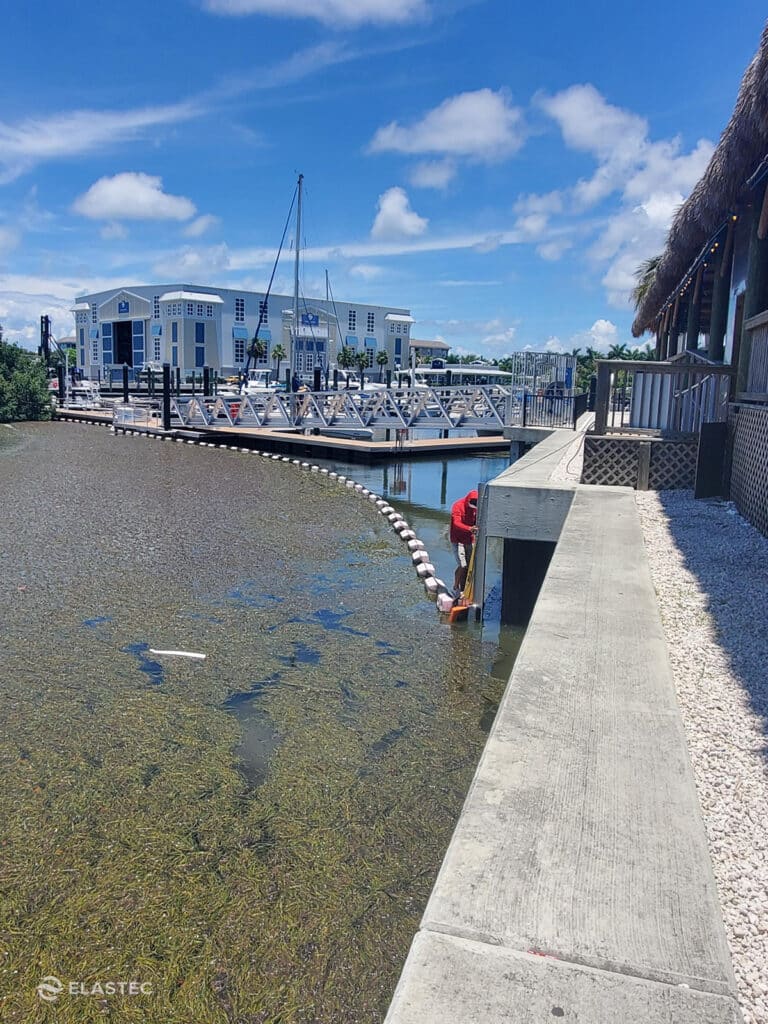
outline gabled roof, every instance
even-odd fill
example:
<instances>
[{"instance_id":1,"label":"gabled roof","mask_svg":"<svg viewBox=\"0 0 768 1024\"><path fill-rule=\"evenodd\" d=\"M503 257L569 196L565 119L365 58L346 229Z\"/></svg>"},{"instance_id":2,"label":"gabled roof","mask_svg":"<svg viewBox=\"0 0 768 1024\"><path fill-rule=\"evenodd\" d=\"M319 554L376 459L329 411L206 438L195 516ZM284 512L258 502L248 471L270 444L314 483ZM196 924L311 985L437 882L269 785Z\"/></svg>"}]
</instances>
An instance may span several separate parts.
<instances>
[{"instance_id":1,"label":"gabled roof","mask_svg":"<svg viewBox=\"0 0 768 1024\"><path fill-rule=\"evenodd\" d=\"M635 337L652 328L658 313L680 284L683 278L706 244L725 222L746 190L746 184L768 154L768 24L766 24L755 56L745 72L733 112L704 174L677 213L670 229L666 246L652 284L638 309L632 330Z\"/></svg>"}]
</instances>

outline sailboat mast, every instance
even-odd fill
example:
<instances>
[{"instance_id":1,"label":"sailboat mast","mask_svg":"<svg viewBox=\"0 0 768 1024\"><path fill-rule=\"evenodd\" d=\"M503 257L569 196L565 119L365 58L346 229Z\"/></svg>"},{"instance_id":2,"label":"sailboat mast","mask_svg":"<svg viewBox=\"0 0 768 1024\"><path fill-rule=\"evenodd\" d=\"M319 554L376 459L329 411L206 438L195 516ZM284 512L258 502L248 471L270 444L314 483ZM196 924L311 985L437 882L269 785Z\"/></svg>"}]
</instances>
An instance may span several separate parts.
<instances>
[{"instance_id":1,"label":"sailboat mast","mask_svg":"<svg viewBox=\"0 0 768 1024\"><path fill-rule=\"evenodd\" d=\"M298 181L297 215L296 222L295 257L294 284L294 306L293 315L294 333L294 344L299 335L299 285L300 249L302 206L303 174L299 174ZM296 369L296 352L292 353L293 359L294 369Z\"/></svg>"}]
</instances>

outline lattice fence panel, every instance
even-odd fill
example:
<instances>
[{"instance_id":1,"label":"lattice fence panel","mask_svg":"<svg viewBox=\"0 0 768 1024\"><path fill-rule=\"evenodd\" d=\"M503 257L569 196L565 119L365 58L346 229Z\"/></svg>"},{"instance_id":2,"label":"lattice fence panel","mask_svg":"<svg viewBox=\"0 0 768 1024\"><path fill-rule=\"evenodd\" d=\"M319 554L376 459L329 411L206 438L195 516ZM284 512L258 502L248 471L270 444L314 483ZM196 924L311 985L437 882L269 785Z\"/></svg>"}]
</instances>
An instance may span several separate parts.
<instances>
[{"instance_id":1,"label":"lattice fence panel","mask_svg":"<svg viewBox=\"0 0 768 1024\"><path fill-rule=\"evenodd\" d=\"M730 495L742 515L768 537L768 407L747 408L742 406L735 418L730 421L734 424L732 436L732 466L730 486Z\"/></svg>"},{"instance_id":2,"label":"lattice fence panel","mask_svg":"<svg viewBox=\"0 0 768 1024\"><path fill-rule=\"evenodd\" d=\"M635 487L637 479L638 465L638 449L636 441L624 439L585 436L583 468L581 482L586 484Z\"/></svg>"},{"instance_id":3,"label":"lattice fence panel","mask_svg":"<svg viewBox=\"0 0 768 1024\"><path fill-rule=\"evenodd\" d=\"M581 480L583 484L636 487L637 483L640 443L647 443L648 438L591 437L587 435L585 440L583 470ZM655 490L693 488L695 479L697 448L696 441L674 441L652 440L649 474L649 488Z\"/></svg>"},{"instance_id":4,"label":"lattice fence panel","mask_svg":"<svg viewBox=\"0 0 768 1024\"><path fill-rule=\"evenodd\" d=\"M696 473L697 447L696 442L652 441L649 477L649 489L654 490L679 489L690 489L694 487Z\"/></svg>"}]
</instances>

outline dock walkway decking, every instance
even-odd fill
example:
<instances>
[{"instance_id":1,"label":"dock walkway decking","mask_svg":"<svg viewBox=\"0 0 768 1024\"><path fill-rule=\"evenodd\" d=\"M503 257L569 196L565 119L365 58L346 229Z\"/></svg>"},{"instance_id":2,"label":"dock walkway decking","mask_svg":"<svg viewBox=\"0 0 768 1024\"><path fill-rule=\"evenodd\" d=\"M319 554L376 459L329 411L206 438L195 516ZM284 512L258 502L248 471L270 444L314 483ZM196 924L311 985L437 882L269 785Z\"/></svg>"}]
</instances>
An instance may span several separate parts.
<instances>
[{"instance_id":1,"label":"dock walkway decking","mask_svg":"<svg viewBox=\"0 0 768 1024\"><path fill-rule=\"evenodd\" d=\"M387 1016L387 1024L520 1024L557 1020L601 1024L735 1024L740 1020L731 963L663 633L632 490L573 486L572 498L544 584L484 752ZM536 448L512 468L516 488L540 487L562 455L553 439L542 457ZM524 461L529 461L531 479L527 487Z\"/></svg>"}]
</instances>

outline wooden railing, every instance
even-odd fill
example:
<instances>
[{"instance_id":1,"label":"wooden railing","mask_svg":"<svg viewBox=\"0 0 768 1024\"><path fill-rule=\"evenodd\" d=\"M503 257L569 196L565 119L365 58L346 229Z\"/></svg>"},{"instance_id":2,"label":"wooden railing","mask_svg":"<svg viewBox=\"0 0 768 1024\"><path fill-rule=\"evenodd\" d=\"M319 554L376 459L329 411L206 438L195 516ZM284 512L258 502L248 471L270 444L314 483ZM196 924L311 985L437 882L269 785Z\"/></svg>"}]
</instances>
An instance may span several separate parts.
<instances>
[{"instance_id":1,"label":"wooden railing","mask_svg":"<svg viewBox=\"0 0 768 1024\"><path fill-rule=\"evenodd\" d=\"M598 365L594 434L632 433L676 436L698 434L702 424L708 422L723 422L727 419L729 394L734 371L731 367L696 363L675 363L621 360L599 360Z\"/></svg>"}]
</instances>

